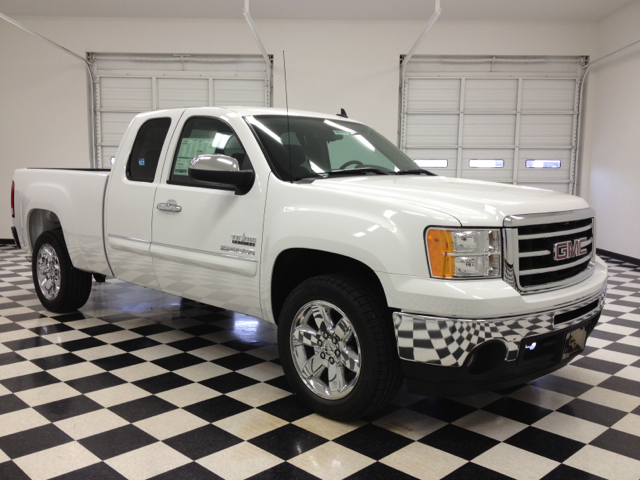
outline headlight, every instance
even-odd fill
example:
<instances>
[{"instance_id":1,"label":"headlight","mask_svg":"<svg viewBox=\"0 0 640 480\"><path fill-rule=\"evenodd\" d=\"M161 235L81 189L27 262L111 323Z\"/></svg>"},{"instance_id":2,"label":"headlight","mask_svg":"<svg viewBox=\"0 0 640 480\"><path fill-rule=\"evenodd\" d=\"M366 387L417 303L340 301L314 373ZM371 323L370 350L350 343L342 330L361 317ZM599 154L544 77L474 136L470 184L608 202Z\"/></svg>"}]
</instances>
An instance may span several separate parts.
<instances>
[{"instance_id":1,"label":"headlight","mask_svg":"<svg viewBox=\"0 0 640 480\"><path fill-rule=\"evenodd\" d=\"M426 240L431 276L439 278L495 278L501 276L501 241L500 230L487 230L445 229L429 228L426 234Z\"/></svg>"}]
</instances>

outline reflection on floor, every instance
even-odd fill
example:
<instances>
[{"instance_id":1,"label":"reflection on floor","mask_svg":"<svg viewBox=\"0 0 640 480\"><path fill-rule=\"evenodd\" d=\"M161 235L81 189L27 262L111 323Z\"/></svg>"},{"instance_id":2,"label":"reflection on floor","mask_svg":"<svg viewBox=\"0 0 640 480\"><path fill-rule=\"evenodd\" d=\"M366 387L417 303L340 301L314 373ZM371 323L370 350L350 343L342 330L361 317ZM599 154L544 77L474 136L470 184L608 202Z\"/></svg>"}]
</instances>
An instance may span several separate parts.
<instances>
[{"instance_id":1,"label":"reflection on floor","mask_svg":"<svg viewBox=\"0 0 640 480\"><path fill-rule=\"evenodd\" d=\"M250 317L218 310L112 279L94 286L89 302L79 313L57 315L44 311L33 292L30 267L20 252L4 246L0 251L0 478L129 479L312 479L499 478L536 479L611 478L640 479L640 269L610 259L610 281L605 312L585 351L571 366L531 383L504 391L453 399L418 397L402 391L387 409L349 424L333 422L311 413L290 392L279 365L274 326Z\"/></svg>"}]
</instances>

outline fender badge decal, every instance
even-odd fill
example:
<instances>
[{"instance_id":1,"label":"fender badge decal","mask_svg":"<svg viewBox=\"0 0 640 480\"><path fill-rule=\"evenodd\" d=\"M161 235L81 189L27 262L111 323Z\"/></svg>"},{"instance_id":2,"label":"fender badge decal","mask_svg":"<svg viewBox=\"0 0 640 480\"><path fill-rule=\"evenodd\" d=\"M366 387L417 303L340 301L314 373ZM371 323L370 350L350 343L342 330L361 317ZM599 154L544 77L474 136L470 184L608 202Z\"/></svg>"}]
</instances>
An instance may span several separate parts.
<instances>
[{"instance_id":1,"label":"fender badge decal","mask_svg":"<svg viewBox=\"0 0 640 480\"><path fill-rule=\"evenodd\" d=\"M255 256L255 249L251 249L236 247L223 245L220 247L221 251L238 254L252 255Z\"/></svg>"},{"instance_id":2,"label":"fender badge decal","mask_svg":"<svg viewBox=\"0 0 640 480\"><path fill-rule=\"evenodd\" d=\"M235 244L251 246L255 246L256 244L256 237L247 236L243 233L242 235L237 235L233 234L231 235L232 239L232 243Z\"/></svg>"}]
</instances>

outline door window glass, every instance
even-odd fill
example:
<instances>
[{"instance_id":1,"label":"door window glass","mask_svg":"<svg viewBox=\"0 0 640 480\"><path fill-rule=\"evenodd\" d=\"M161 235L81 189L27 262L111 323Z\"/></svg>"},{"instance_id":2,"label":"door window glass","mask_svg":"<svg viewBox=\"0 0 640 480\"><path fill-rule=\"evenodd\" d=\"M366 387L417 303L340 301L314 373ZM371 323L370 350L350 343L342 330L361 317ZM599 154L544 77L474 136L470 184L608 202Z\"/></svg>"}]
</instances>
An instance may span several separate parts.
<instances>
[{"instance_id":1,"label":"door window glass","mask_svg":"<svg viewBox=\"0 0 640 480\"><path fill-rule=\"evenodd\" d=\"M163 145L171 123L171 118L160 118L150 120L144 123L140 128L137 135L127 164L126 175L129 180L145 182L153 182Z\"/></svg>"},{"instance_id":2,"label":"door window glass","mask_svg":"<svg viewBox=\"0 0 640 480\"><path fill-rule=\"evenodd\" d=\"M235 158L238 162L240 170L253 170L251 163L243 147L235 133L230 126L221 120L209 117L192 117L185 124L173 163L169 183L204 186L201 182L191 179L188 175L188 169L191 161L200 154L213 154L224 155Z\"/></svg>"}]
</instances>

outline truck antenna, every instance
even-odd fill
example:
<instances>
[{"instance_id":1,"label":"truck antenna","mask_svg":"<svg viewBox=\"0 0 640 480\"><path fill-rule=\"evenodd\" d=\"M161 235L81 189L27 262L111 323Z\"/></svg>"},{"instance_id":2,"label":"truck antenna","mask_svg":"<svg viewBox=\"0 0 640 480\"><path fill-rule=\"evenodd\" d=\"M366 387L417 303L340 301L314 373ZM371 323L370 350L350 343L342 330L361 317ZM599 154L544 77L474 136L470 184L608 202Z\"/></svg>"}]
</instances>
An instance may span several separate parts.
<instances>
[{"instance_id":1,"label":"truck antenna","mask_svg":"<svg viewBox=\"0 0 640 480\"><path fill-rule=\"evenodd\" d=\"M283 49L283 66L284 72L285 94L286 107L287 119L287 139L288 145L287 143L288 154L289 168L291 180L291 183L293 183L292 167L291 156L291 135L289 117L288 94L286 67L285 52Z\"/></svg>"}]
</instances>

